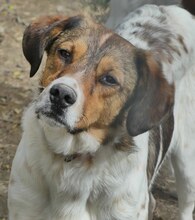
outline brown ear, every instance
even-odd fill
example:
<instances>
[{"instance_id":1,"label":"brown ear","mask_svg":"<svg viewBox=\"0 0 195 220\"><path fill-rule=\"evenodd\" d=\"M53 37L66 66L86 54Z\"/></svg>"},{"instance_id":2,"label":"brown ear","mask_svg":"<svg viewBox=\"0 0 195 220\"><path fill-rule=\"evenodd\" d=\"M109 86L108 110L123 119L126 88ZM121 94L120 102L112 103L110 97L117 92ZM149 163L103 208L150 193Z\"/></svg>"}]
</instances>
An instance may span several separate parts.
<instances>
[{"instance_id":1,"label":"brown ear","mask_svg":"<svg viewBox=\"0 0 195 220\"><path fill-rule=\"evenodd\" d=\"M130 108L127 116L127 120L126 124L128 132L131 136L135 136L140 134L149 130L153 127L159 124L165 115L171 110L173 103L173 98L174 90L173 86L169 85L167 81L163 76L160 64L153 58L153 56L142 51L139 51L136 55L135 59L135 63L138 76L137 81L136 87L135 87L133 95L130 102Z\"/></svg>"},{"instance_id":2,"label":"brown ear","mask_svg":"<svg viewBox=\"0 0 195 220\"><path fill-rule=\"evenodd\" d=\"M52 44L52 42L56 40L57 38L63 31L72 29L78 26L80 22L81 18L81 17L77 16L68 18L63 16L46 16L48 17L44 17L40 18L29 25L26 29L23 36L23 52L26 59L27 59L31 66L30 75L30 77L34 76L38 69L40 65L43 55L44 51L46 50L48 46Z\"/></svg>"}]
</instances>

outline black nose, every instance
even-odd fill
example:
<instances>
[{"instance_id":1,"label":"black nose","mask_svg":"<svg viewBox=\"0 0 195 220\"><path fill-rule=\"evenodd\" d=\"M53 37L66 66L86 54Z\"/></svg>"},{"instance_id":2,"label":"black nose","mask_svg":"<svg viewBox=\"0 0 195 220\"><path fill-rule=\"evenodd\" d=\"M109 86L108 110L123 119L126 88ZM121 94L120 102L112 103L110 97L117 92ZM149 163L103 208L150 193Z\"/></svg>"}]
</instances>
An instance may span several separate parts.
<instances>
[{"instance_id":1,"label":"black nose","mask_svg":"<svg viewBox=\"0 0 195 220\"><path fill-rule=\"evenodd\" d=\"M77 96L75 91L71 88L70 87L63 84L56 84L52 86L50 90L50 97L51 103L58 106L59 107L65 108L72 105L76 102Z\"/></svg>"}]
</instances>

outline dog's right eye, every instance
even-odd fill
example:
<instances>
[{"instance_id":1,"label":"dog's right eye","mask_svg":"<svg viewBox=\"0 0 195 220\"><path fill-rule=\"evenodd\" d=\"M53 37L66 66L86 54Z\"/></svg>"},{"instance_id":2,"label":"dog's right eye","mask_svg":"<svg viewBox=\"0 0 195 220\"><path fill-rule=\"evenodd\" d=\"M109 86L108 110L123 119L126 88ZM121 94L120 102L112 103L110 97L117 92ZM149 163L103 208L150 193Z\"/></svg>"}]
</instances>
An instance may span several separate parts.
<instances>
[{"instance_id":1,"label":"dog's right eye","mask_svg":"<svg viewBox=\"0 0 195 220\"><path fill-rule=\"evenodd\" d=\"M118 85L118 81L113 76L109 74L104 74L106 75L101 76L99 80L100 83L104 85L111 86L113 86Z\"/></svg>"},{"instance_id":2,"label":"dog's right eye","mask_svg":"<svg viewBox=\"0 0 195 220\"><path fill-rule=\"evenodd\" d=\"M60 56L66 64L70 64L72 61L72 53L69 51L65 49L59 49L58 52Z\"/></svg>"}]
</instances>

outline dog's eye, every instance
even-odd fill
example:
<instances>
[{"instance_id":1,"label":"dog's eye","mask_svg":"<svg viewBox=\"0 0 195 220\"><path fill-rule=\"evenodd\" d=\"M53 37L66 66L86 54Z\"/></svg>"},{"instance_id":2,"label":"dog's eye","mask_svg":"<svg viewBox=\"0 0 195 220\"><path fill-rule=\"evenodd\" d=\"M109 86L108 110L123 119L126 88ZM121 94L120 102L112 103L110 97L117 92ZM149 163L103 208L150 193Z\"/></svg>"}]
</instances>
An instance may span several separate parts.
<instances>
[{"instance_id":1,"label":"dog's eye","mask_svg":"<svg viewBox=\"0 0 195 220\"><path fill-rule=\"evenodd\" d=\"M58 52L60 56L64 61L66 64L70 64L72 61L72 53L70 51L63 49L59 49Z\"/></svg>"},{"instance_id":2,"label":"dog's eye","mask_svg":"<svg viewBox=\"0 0 195 220\"><path fill-rule=\"evenodd\" d=\"M110 74L106 74L107 75L103 75L101 78L100 76L99 82L104 85L111 86L118 85L118 81L112 76Z\"/></svg>"}]
</instances>

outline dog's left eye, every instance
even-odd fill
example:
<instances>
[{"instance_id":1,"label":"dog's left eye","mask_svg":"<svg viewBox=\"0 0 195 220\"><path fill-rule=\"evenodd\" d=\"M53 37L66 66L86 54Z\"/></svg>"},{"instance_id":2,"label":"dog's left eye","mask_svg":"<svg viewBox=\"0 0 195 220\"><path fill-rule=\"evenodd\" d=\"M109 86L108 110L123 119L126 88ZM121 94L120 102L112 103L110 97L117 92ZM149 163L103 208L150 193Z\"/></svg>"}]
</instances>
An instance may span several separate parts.
<instances>
[{"instance_id":1,"label":"dog's left eye","mask_svg":"<svg viewBox=\"0 0 195 220\"><path fill-rule=\"evenodd\" d=\"M58 52L60 56L64 61L66 64L70 64L72 61L72 53L70 51L63 49L59 49Z\"/></svg>"},{"instance_id":2,"label":"dog's left eye","mask_svg":"<svg viewBox=\"0 0 195 220\"><path fill-rule=\"evenodd\" d=\"M106 74L107 75L103 75L101 78L100 76L99 82L104 85L111 86L118 85L118 81L112 76L110 74Z\"/></svg>"}]
</instances>

